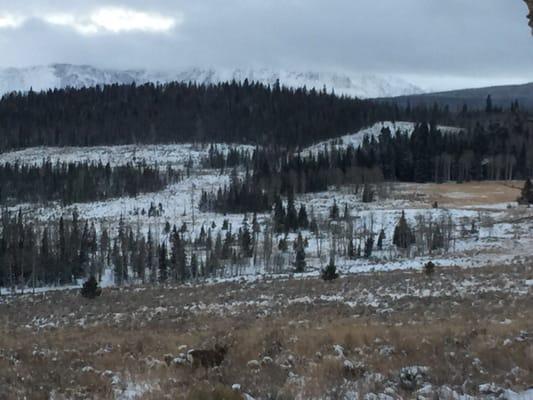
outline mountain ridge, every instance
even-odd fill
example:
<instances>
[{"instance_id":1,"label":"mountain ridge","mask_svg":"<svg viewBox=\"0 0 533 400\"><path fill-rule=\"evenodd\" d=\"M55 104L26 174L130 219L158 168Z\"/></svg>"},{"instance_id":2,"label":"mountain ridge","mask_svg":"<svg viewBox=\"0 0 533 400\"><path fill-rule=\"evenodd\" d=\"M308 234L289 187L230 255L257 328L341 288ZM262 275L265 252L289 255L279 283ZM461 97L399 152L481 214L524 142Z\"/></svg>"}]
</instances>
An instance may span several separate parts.
<instances>
[{"instance_id":1,"label":"mountain ridge","mask_svg":"<svg viewBox=\"0 0 533 400\"><path fill-rule=\"evenodd\" d=\"M381 99L380 100L394 102L401 105L405 105L409 104L415 106L421 105L430 106L435 103L442 105L447 105L454 108L460 108L464 105L479 109L485 107L487 98L490 94L493 105L501 107L508 107L513 101L518 101L520 105L529 108L533 108L533 82L529 83L491 86L478 88L471 88L410 95L406 96L398 96Z\"/></svg>"},{"instance_id":2,"label":"mountain ridge","mask_svg":"<svg viewBox=\"0 0 533 400\"><path fill-rule=\"evenodd\" d=\"M6 68L0 69L0 95L12 92L26 92L30 90L39 91L57 88L73 87L78 88L117 83L122 84L157 82L164 83L175 81L182 82L192 82L204 84L214 84L227 81L242 81L246 79L273 86L278 79L282 85L294 88L299 88L303 87L320 90L324 88L337 94L353 97L368 98L386 97L417 94L425 92L421 88L400 78L389 76L370 74L351 75L339 73L308 71L275 70L270 68L248 69L222 69L191 67L167 71L151 71L140 69L105 69L87 65L58 64L43 66L36 66L23 68Z\"/></svg>"}]
</instances>

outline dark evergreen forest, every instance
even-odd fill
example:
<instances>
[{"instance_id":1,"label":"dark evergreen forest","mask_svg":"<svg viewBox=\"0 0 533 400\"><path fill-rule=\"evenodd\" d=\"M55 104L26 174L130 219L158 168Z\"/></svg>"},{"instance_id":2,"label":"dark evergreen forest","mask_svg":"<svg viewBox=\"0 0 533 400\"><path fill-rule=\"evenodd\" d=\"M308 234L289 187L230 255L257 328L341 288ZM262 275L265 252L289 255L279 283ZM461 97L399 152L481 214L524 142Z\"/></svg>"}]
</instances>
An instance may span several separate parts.
<instances>
[{"instance_id":1,"label":"dark evergreen forest","mask_svg":"<svg viewBox=\"0 0 533 400\"><path fill-rule=\"evenodd\" d=\"M214 86L177 83L162 85L115 85L91 88L55 90L41 93L17 94L6 95L0 101L0 151L18 148L46 145L51 146L79 146L148 143L212 142L267 144L276 144L292 147L311 143L343 133L355 131L376 121L397 119L401 116L395 106L371 101L339 97L322 91L282 88L278 84L270 88L259 83L225 83Z\"/></svg>"},{"instance_id":2,"label":"dark evergreen forest","mask_svg":"<svg viewBox=\"0 0 533 400\"><path fill-rule=\"evenodd\" d=\"M108 198L125 196L134 197L141 193L160 191L170 183L180 180L180 173L168 168L164 174L156 168L144 165L136 165L130 164L112 167L108 164L96 163L54 163L47 161L40 166L33 165L7 164L0 165L0 203L10 205L29 202L59 201L65 205L81 202L87 202L104 200Z\"/></svg>"},{"instance_id":3,"label":"dark evergreen forest","mask_svg":"<svg viewBox=\"0 0 533 400\"><path fill-rule=\"evenodd\" d=\"M329 187L349 184L362 185L387 181L418 182L440 182L453 181L526 179L533 175L533 134L528 127L527 120L517 111L505 114L506 119L497 123L485 124L478 123L462 132L449 133L442 131L433 123L419 123L411 135L400 131L392 132L385 127L377 138L367 136L360 147L337 148L329 145L314 154L288 153L280 149L263 148L257 149L251 161L246 156L240 160L249 170L242 179L238 179L235 172L229 185L211 193L203 192L200 203L201 209L222 212L258 212L270 210L278 194L289 196L293 193L304 193L326 191ZM210 156L217 160L224 156L215 154Z\"/></svg>"}]
</instances>

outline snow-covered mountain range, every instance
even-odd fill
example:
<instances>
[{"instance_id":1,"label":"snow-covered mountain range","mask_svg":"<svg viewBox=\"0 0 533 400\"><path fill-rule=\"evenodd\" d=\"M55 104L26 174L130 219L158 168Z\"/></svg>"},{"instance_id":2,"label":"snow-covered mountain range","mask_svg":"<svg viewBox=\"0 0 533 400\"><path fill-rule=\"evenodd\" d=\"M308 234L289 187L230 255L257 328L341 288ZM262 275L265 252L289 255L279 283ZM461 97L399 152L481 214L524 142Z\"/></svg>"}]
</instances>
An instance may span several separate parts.
<instances>
[{"instance_id":1,"label":"snow-covered mountain range","mask_svg":"<svg viewBox=\"0 0 533 400\"><path fill-rule=\"evenodd\" d=\"M31 88L35 91L39 91L54 88L76 87L77 88L116 83L121 84L155 82L163 83L172 81L191 82L210 84L231 80L242 81L246 79L272 85L278 80L283 85L291 87L303 87L321 89L325 86L328 91L334 90L336 94L341 94L355 97L366 98L385 97L416 94L424 93L422 89L398 77L368 74L350 75L338 73L320 72L299 72L284 70L275 70L267 68L255 69L217 69L189 68L170 71L124 70L101 69L96 67L65 64L54 64L46 66L39 66L23 68L8 68L0 69L0 95L14 91L26 92Z\"/></svg>"}]
</instances>

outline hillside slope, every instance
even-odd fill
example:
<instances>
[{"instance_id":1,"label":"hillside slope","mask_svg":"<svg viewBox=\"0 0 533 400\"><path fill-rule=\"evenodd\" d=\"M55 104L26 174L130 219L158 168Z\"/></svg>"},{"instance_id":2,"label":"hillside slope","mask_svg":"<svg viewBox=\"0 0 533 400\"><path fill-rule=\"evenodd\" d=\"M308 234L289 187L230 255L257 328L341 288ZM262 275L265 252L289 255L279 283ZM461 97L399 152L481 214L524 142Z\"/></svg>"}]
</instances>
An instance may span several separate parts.
<instances>
[{"instance_id":1,"label":"hillside slope","mask_svg":"<svg viewBox=\"0 0 533 400\"><path fill-rule=\"evenodd\" d=\"M512 102L516 100L524 107L533 108L533 83L526 84L497 86L450 91L422 94L389 98L384 100L397 102L403 105L410 103L412 105L431 105L435 103L442 105L448 105L454 109L462 107L465 104L471 108L481 108L485 107L487 97L490 95L494 105L507 107Z\"/></svg>"}]
</instances>

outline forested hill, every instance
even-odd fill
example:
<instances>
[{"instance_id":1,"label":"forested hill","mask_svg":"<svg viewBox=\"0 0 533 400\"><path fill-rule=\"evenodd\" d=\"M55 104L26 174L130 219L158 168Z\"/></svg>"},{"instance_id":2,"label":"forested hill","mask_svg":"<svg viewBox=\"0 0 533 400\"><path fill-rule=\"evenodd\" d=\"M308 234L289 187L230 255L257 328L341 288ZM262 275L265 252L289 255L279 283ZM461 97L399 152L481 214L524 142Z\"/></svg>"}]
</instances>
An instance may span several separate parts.
<instances>
[{"instance_id":1,"label":"forested hill","mask_svg":"<svg viewBox=\"0 0 533 400\"><path fill-rule=\"evenodd\" d=\"M487 97L490 95L494 106L506 108L513 102L518 102L523 109L533 109L533 83L527 83L529 84L497 86L449 91L423 94L381 99L387 102L395 102L401 106L405 106L409 104L412 106L431 106L435 104L442 106L448 106L452 111L457 110L461 110L465 105L472 110L476 109L481 110L485 109Z\"/></svg>"},{"instance_id":2,"label":"forested hill","mask_svg":"<svg viewBox=\"0 0 533 400\"><path fill-rule=\"evenodd\" d=\"M36 93L6 95L0 101L0 151L11 149L44 145L53 146L74 146L107 145L138 143L165 143L198 141L209 142L267 143L288 146L304 145L357 130L376 121L397 119L401 117L395 106L372 101L341 97L321 91L283 88L278 85L270 87L246 81L242 83L227 83L210 86L175 83L160 85L146 84L141 86L129 85L113 85L97 88L67 89Z\"/></svg>"}]
</instances>

